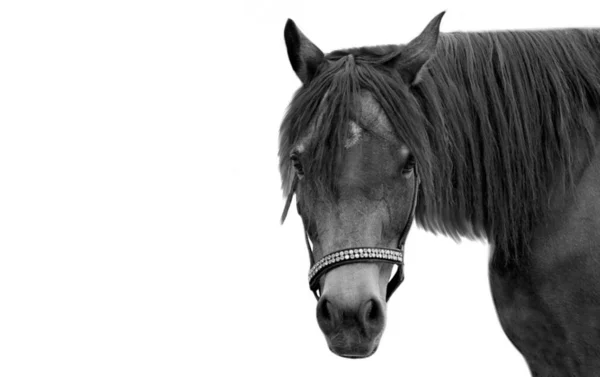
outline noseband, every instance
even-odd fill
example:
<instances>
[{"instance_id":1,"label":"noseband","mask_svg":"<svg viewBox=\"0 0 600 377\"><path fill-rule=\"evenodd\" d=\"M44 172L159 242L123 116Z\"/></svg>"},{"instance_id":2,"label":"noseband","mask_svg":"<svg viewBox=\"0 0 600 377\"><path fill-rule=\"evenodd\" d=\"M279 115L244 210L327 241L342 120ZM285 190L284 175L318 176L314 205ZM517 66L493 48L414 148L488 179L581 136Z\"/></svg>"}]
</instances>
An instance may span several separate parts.
<instances>
[{"instance_id":1,"label":"noseband","mask_svg":"<svg viewBox=\"0 0 600 377\"><path fill-rule=\"evenodd\" d=\"M403 264L404 254L404 244L414 219L416 209L419 180L415 166L413 171L414 175L414 188L410 214L398 240L397 248L363 247L357 247L342 249L326 255L322 258L315 262L313 251L309 239L308 233L305 226L304 232L311 265L308 276L309 280L309 286L316 298L319 299L319 280L326 273L342 265L357 263L386 263L396 265L398 267L394 275L387 285L386 302L404 280ZM282 217L282 223L286 216L299 178L295 177L289 194L286 203Z\"/></svg>"}]
</instances>

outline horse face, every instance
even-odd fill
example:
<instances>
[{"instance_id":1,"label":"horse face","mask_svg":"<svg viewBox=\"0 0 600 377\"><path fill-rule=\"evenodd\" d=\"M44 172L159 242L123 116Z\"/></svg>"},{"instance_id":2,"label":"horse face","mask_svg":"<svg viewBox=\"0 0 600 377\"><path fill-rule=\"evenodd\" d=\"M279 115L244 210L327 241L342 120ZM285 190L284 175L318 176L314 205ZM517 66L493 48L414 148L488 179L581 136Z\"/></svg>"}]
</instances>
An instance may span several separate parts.
<instances>
[{"instance_id":1,"label":"horse face","mask_svg":"<svg viewBox=\"0 0 600 377\"><path fill-rule=\"evenodd\" d=\"M361 93L361 119L348 125L348 137L337 165L338 169L335 180L335 194L333 198L320 195L312 176L302 168L303 161L309 158L311 140L309 134L295 149L293 155L294 164L301 178L297 188L297 205L312 243L315 261L340 249L355 247L374 247L395 248L411 212L412 199L415 194L414 174L409 166L411 157L409 150L395 139L387 119L369 93ZM369 356L375 352L385 326L386 310L386 287L392 271L391 265L383 263L356 263L338 267L325 274L320 281L320 297L317 307L317 319L331 350L340 356L356 358Z\"/></svg>"},{"instance_id":2,"label":"horse face","mask_svg":"<svg viewBox=\"0 0 600 377\"><path fill-rule=\"evenodd\" d=\"M414 160L409 150L398 138L385 114L369 92L352 93L352 116L342 121L334 116L322 117L324 113L333 114L327 103L349 103L336 95L335 77L329 81L319 79L336 69L353 69L354 59L350 52L343 62L328 59L296 26L293 21L288 20L284 32L288 55L292 67L308 93L313 89L318 96L301 96L299 101L310 106L296 108L282 126L280 156L284 185L290 184L290 166L294 166L298 209L313 245L315 261L343 248L368 247L396 248L406 226L411 220L411 211L417 188L413 171ZM392 270L391 265L374 263L354 263L336 267L321 277L319 284L321 294L317 307L317 319L331 350L338 355L346 357L367 357L375 352L386 323L386 289ZM421 34L406 45L399 47L384 63L387 74L394 75L398 85L406 85L398 93L410 100L409 88L419 84L426 64L435 53L442 13L430 21ZM402 123L393 126L419 127L419 120L416 114L417 101L413 97ZM339 131L346 131L348 137L340 148L339 137L330 145L331 138L319 139L318 135L342 135ZM335 169L320 170L320 175L311 167L323 165L323 161L334 164ZM323 181L332 184L333 190L321 190ZM316 103L310 101L320 97L319 110L315 112ZM330 92L337 101L327 101ZM291 148L290 161L284 160ZM346 82L349 87L356 83L351 80ZM331 88L326 91L322 94L321 87ZM310 114L310 118L303 118L302 114ZM360 81L362 76L356 75L356 81ZM354 102L354 93L360 97ZM326 81L333 86L323 86ZM288 145L288 138L295 141ZM357 91L364 86L352 88Z\"/></svg>"}]
</instances>

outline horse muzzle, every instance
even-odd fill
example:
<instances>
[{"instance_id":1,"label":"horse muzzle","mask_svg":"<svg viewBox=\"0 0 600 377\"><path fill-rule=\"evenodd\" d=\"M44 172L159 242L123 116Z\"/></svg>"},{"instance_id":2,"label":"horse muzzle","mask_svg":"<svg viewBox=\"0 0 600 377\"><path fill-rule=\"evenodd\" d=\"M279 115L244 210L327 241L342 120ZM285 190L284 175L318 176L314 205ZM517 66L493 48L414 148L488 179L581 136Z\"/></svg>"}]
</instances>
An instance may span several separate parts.
<instances>
[{"instance_id":1,"label":"horse muzzle","mask_svg":"<svg viewBox=\"0 0 600 377\"><path fill-rule=\"evenodd\" d=\"M362 358L371 356L376 350L385 327L385 307L379 298L375 297L366 298L355 305L348 305L348 302L336 302L335 298L324 294L319 300L317 307L317 321L326 338L329 347L332 352L340 356L350 358Z\"/></svg>"}]
</instances>

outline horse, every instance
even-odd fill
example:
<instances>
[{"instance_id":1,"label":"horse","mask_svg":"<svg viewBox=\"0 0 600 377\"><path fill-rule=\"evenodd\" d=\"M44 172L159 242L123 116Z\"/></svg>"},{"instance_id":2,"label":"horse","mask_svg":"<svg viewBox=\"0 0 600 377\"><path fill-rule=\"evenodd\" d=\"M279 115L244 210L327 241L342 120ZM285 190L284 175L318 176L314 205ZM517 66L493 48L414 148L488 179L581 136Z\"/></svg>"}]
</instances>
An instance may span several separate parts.
<instances>
[{"instance_id":1,"label":"horse","mask_svg":"<svg viewBox=\"0 0 600 377\"><path fill-rule=\"evenodd\" d=\"M345 49L325 54L289 19L283 33L291 66L302 84L293 97L280 128L279 155L283 194L287 197L282 223L294 197L304 228L310 260L309 285L317 298L317 320L331 351L342 357L363 358L375 353L385 327L387 301L403 279L404 241L414 221L427 231L452 237L485 240L490 245L489 278L495 309L504 332L525 359L533 376L591 376L600 374L600 155L596 153L600 131L600 29L569 29L440 33L443 13L438 14L410 43Z\"/></svg>"}]
</instances>

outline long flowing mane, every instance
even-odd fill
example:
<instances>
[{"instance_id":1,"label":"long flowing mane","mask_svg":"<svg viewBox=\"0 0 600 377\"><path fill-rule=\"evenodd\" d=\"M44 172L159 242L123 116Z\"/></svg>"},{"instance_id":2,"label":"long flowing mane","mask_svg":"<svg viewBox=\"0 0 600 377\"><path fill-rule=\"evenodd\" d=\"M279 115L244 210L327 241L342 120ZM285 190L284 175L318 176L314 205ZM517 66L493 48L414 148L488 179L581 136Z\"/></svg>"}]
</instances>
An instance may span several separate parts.
<instances>
[{"instance_id":1,"label":"long flowing mane","mask_svg":"<svg viewBox=\"0 0 600 377\"><path fill-rule=\"evenodd\" d=\"M403 46L381 46L336 51L326 55L312 82L299 90L292 101L280 130L280 168L285 196L290 192L293 174L288 155L318 117L322 117L312 136L313 140L305 169L318 183L318 188L328 195L334 195L336 164L343 152L343 143L348 133L348 121L356 118L356 101L361 90L369 91L387 116L399 139L409 147L417 161L421 182L417 212L417 223L428 230L453 237L484 238L493 243L505 258L517 259L517 250L526 250L531 228L541 220L551 201L572 189L581 171L594 152L597 134L600 99L600 31L592 29L566 29L562 30L484 32L440 34L435 57L428 64L419 84L410 88L389 62L402 53Z\"/></svg>"}]
</instances>

